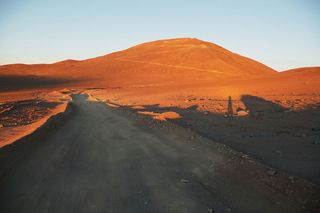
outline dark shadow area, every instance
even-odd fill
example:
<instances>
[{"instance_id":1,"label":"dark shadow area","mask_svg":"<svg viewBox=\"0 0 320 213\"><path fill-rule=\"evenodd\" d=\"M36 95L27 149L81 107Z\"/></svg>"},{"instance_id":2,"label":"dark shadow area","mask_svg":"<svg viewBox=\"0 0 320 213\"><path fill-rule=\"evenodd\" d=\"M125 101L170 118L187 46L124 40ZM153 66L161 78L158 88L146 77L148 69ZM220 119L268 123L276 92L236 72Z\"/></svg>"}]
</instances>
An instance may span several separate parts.
<instances>
[{"instance_id":1,"label":"dark shadow area","mask_svg":"<svg viewBox=\"0 0 320 213\"><path fill-rule=\"evenodd\" d=\"M234 113L233 112L233 103L232 98L230 95L228 98L228 106L227 113L227 117L233 117Z\"/></svg>"},{"instance_id":2,"label":"dark shadow area","mask_svg":"<svg viewBox=\"0 0 320 213\"><path fill-rule=\"evenodd\" d=\"M272 102L256 96L248 95L242 95L241 100L244 104L250 115L254 117L258 118L262 116L267 113L272 113L283 112L287 109L282 106Z\"/></svg>"},{"instance_id":3,"label":"dark shadow area","mask_svg":"<svg viewBox=\"0 0 320 213\"><path fill-rule=\"evenodd\" d=\"M15 76L3 76L1 77L0 78L0 91L7 91L23 89L44 88L48 88L56 86L65 85L73 83L79 82L82 80L68 79L58 79L42 77L34 76L27 76L23 77Z\"/></svg>"},{"instance_id":4,"label":"dark shadow area","mask_svg":"<svg viewBox=\"0 0 320 213\"><path fill-rule=\"evenodd\" d=\"M223 113L217 113L198 111L198 105L193 105L185 109L176 107L159 107L159 105L146 105L144 110L138 109L133 111L149 111L157 113L172 111L181 115L181 119L173 119L168 121L190 129L200 135L220 143L228 145L234 149L252 157L261 162L274 168L282 170L298 176L306 178L316 183L320 184L320 109L309 108L299 111L291 111L275 103L256 96L243 95L241 99L250 114L246 116L234 116L231 120L227 115L228 109ZM129 111L134 109L127 108ZM224 100L228 103L229 100Z\"/></svg>"}]
</instances>

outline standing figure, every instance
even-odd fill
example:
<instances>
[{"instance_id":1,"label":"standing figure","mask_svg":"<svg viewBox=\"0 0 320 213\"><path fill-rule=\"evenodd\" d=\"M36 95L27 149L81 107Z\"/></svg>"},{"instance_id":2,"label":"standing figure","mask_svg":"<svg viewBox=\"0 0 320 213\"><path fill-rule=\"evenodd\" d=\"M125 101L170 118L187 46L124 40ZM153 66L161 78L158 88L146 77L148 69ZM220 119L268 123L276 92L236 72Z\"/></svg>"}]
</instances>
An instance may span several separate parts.
<instances>
[{"instance_id":1,"label":"standing figure","mask_svg":"<svg viewBox=\"0 0 320 213\"><path fill-rule=\"evenodd\" d=\"M231 96L229 96L228 101L228 106L227 117L233 117L233 105Z\"/></svg>"}]
</instances>

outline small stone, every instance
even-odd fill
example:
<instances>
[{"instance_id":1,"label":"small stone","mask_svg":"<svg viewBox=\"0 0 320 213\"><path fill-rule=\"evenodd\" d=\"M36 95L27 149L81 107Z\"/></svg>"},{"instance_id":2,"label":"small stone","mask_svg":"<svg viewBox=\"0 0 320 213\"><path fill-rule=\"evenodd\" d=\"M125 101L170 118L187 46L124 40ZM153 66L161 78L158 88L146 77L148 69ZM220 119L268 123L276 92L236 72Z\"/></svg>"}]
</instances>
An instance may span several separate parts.
<instances>
[{"instance_id":1,"label":"small stone","mask_svg":"<svg viewBox=\"0 0 320 213\"><path fill-rule=\"evenodd\" d=\"M247 116L249 113L243 110L237 112L237 116Z\"/></svg>"},{"instance_id":2,"label":"small stone","mask_svg":"<svg viewBox=\"0 0 320 213\"><path fill-rule=\"evenodd\" d=\"M212 209L208 209L208 211L209 213L213 213L215 211Z\"/></svg>"},{"instance_id":3,"label":"small stone","mask_svg":"<svg viewBox=\"0 0 320 213\"><path fill-rule=\"evenodd\" d=\"M5 126L2 124L0 124L0 128L3 128Z\"/></svg>"},{"instance_id":4,"label":"small stone","mask_svg":"<svg viewBox=\"0 0 320 213\"><path fill-rule=\"evenodd\" d=\"M282 151L278 150L274 151L279 155L282 155L283 154Z\"/></svg>"},{"instance_id":5,"label":"small stone","mask_svg":"<svg viewBox=\"0 0 320 213\"><path fill-rule=\"evenodd\" d=\"M303 138L307 136L305 133L298 133L294 136L299 137L303 137Z\"/></svg>"},{"instance_id":6,"label":"small stone","mask_svg":"<svg viewBox=\"0 0 320 213\"><path fill-rule=\"evenodd\" d=\"M317 145L320 145L320 141L314 141L313 143Z\"/></svg>"},{"instance_id":7,"label":"small stone","mask_svg":"<svg viewBox=\"0 0 320 213\"><path fill-rule=\"evenodd\" d=\"M289 176L289 178L292 184L293 182L294 184L295 180L294 176Z\"/></svg>"},{"instance_id":8,"label":"small stone","mask_svg":"<svg viewBox=\"0 0 320 213\"><path fill-rule=\"evenodd\" d=\"M245 154L245 155L240 156L245 159L248 159L248 155Z\"/></svg>"},{"instance_id":9,"label":"small stone","mask_svg":"<svg viewBox=\"0 0 320 213\"><path fill-rule=\"evenodd\" d=\"M272 169L271 169L267 171L267 174L271 176L273 176L278 173L274 170Z\"/></svg>"},{"instance_id":10,"label":"small stone","mask_svg":"<svg viewBox=\"0 0 320 213\"><path fill-rule=\"evenodd\" d=\"M186 179L180 179L180 182L184 184L192 183L191 182L191 181Z\"/></svg>"}]
</instances>

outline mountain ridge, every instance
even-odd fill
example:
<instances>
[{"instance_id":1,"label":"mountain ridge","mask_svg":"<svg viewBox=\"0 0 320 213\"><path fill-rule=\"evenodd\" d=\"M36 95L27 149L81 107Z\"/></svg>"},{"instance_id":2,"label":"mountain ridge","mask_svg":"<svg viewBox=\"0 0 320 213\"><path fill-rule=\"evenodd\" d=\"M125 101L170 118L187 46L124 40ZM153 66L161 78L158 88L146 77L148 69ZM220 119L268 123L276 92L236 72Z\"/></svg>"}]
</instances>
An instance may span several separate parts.
<instances>
[{"instance_id":1,"label":"mountain ridge","mask_svg":"<svg viewBox=\"0 0 320 213\"><path fill-rule=\"evenodd\" d=\"M89 83L98 81L102 84L113 86L148 85L174 83L179 84L200 81L216 81L234 78L243 79L270 76L277 76L278 72L271 68L257 61L230 51L216 44L204 41L194 38L175 38L142 43L124 50L84 60L75 60L69 59L49 64L12 64L0 66L0 76L36 76L60 79L68 79L86 81Z\"/></svg>"}]
</instances>

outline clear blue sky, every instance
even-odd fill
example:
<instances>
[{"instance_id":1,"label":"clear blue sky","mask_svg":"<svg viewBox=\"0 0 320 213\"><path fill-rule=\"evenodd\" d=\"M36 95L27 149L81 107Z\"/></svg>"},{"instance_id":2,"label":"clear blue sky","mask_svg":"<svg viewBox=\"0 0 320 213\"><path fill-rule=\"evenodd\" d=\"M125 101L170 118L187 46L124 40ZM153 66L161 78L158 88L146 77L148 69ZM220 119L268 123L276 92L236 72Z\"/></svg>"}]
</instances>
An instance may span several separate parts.
<instances>
[{"instance_id":1,"label":"clear blue sky","mask_svg":"<svg viewBox=\"0 0 320 213\"><path fill-rule=\"evenodd\" d=\"M278 70L282 70L304 66L320 66L320 0L222 0L218 1L210 0L131 0L29 0L0 0L0 64L15 63L50 63L66 59L84 59L98 56L124 49L143 42L167 38L186 37L194 37L215 43L235 52L257 60Z\"/></svg>"}]
</instances>

